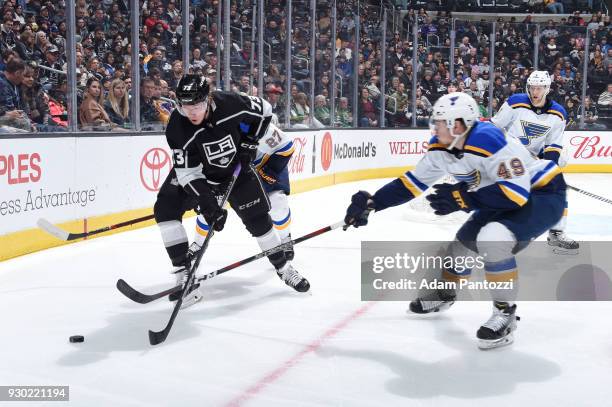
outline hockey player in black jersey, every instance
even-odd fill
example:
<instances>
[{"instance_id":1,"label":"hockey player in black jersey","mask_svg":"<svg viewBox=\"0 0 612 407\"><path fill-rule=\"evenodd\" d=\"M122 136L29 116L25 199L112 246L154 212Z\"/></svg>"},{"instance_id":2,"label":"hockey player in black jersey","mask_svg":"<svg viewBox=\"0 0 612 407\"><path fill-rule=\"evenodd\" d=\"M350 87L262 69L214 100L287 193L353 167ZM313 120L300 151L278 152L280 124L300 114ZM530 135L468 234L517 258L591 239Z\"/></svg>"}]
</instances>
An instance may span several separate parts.
<instances>
[{"instance_id":1,"label":"hockey player in black jersey","mask_svg":"<svg viewBox=\"0 0 612 407\"><path fill-rule=\"evenodd\" d=\"M242 170L230 195L228 201L252 236L256 238L261 249L266 250L282 244L269 215L270 204L260 180L251 165L256 153L259 139L264 135L272 117L271 106L261 98L220 91L211 92L205 78L198 75L185 75L179 82L176 91L178 107L171 115L166 131L167 141L172 151L174 167L164 182L158 194L154 209L155 218L159 226L165 246L174 268L178 284L183 283L189 269L194 251L189 249L187 234L181 222L184 212L197 208L209 225L214 224L216 232L223 229L227 216L227 211L219 206L217 197L223 194L239 161L242 165ZM309 282L298 273L287 260L283 250L268 256L280 279L300 293L309 291ZM202 298L199 286L194 285L194 289L184 298L183 307L191 305Z\"/></svg>"}]
</instances>

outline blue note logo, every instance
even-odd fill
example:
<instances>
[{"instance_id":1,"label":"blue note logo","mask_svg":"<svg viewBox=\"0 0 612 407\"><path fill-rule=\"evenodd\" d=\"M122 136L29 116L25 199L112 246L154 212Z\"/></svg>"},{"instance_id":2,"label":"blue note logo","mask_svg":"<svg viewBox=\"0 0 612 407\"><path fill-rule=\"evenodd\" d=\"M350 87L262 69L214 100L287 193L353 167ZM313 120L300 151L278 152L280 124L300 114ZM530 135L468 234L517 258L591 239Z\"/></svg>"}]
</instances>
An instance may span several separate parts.
<instances>
[{"instance_id":1,"label":"blue note logo","mask_svg":"<svg viewBox=\"0 0 612 407\"><path fill-rule=\"evenodd\" d=\"M520 138L523 145L527 146L531 144L533 140L544 137L550 132L551 128L550 126L544 124L531 122L525 120L521 120L521 126L523 134Z\"/></svg>"}]
</instances>

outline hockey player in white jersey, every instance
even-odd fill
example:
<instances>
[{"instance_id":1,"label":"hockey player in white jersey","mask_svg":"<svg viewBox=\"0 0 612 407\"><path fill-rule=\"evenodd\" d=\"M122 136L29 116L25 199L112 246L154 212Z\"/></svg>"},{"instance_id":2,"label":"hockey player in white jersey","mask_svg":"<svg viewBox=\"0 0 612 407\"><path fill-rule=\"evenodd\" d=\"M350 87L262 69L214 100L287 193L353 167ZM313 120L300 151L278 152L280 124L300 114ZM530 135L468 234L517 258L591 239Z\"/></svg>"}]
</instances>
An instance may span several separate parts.
<instances>
[{"instance_id":1,"label":"hockey player in white jersey","mask_svg":"<svg viewBox=\"0 0 612 407\"><path fill-rule=\"evenodd\" d=\"M276 126L274 117L264 136L260 139L255 160L253 164L262 182L263 187L269 199L271 208L270 213L274 228L282 243L289 243L291 239L291 213L288 201L290 190L289 176L287 165L294 151L293 139ZM196 230L194 242L190 248L190 252L195 252L201 247L208 232L209 228L203 216L198 214L196 225ZM294 260L294 248L290 244L285 250L285 256L288 261Z\"/></svg>"},{"instance_id":2,"label":"hockey player in white jersey","mask_svg":"<svg viewBox=\"0 0 612 407\"><path fill-rule=\"evenodd\" d=\"M520 140L523 145L536 157L547 159L563 166L559 161L563 147L563 137L567 118L567 114L564 108L556 102L547 98L551 84L551 77L547 71L533 71L527 81L527 92L510 96L490 122L507 132L507 134ZM555 251L574 252L579 249L579 244L565 235L565 230L567 215L567 203L561 221L549 231L548 240L549 245L556 247Z\"/></svg>"},{"instance_id":3,"label":"hockey player in white jersey","mask_svg":"<svg viewBox=\"0 0 612 407\"><path fill-rule=\"evenodd\" d=\"M484 267L487 281L517 281L518 273L514 254L528 245L530 241L545 232L561 218L564 207L566 187L561 171L555 162L536 159L514 139L506 137L502 131L492 124L479 121L479 109L474 99L463 93L452 93L443 96L435 103L431 119L431 125L434 136L430 141L428 150L415 169L383 186L373 195L361 190L353 196L344 221L356 227L367 224L369 213L405 203L422 193L438 180L448 173L461 182L454 184L441 184L433 185L435 192L427 197L436 214L445 215L458 211L473 212L471 216L459 230L451 247L452 253L464 253L468 250L487 254ZM511 343L516 325L516 284L511 292L490 291L493 301L493 314L478 330L479 347L486 349ZM449 307L454 303L456 296L453 290L436 290L411 302L410 311L417 313L436 312ZM447 267L442 275L445 280L454 281L469 277L470 271L459 272Z\"/></svg>"}]
</instances>

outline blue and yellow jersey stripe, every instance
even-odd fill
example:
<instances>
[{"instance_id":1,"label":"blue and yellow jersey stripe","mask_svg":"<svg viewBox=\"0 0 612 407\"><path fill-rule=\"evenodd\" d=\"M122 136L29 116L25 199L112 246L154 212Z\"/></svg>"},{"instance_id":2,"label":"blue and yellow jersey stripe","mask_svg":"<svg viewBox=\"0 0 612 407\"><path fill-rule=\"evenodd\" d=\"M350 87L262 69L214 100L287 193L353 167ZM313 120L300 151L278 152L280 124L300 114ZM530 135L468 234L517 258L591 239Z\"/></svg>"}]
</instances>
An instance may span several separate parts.
<instances>
[{"instance_id":1,"label":"blue and yellow jersey stripe","mask_svg":"<svg viewBox=\"0 0 612 407\"><path fill-rule=\"evenodd\" d=\"M287 216L283 219L279 221L277 221L273 220L273 224L275 229L277 230L281 230L285 229L290 226L291 220L291 213L289 209L289 212Z\"/></svg>"},{"instance_id":2,"label":"blue and yellow jersey stripe","mask_svg":"<svg viewBox=\"0 0 612 407\"><path fill-rule=\"evenodd\" d=\"M549 183L554 177L561 173L561 170L558 165L551 161L546 167L538 172L532 177L530 181L533 189L537 189L543 187Z\"/></svg>"},{"instance_id":3,"label":"blue and yellow jersey stripe","mask_svg":"<svg viewBox=\"0 0 612 407\"><path fill-rule=\"evenodd\" d=\"M273 153L275 154L287 157L292 155L295 149L294 146L293 141L290 141L289 143Z\"/></svg>"},{"instance_id":4,"label":"blue and yellow jersey stripe","mask_svg":"<svg viewBox=\"0 0 612 407\"><path fill-rule=\"evenodd\" d=\"M420 181L409 171L399 178L402 183L407 190L415 197L419 196L421 194L428 189L428 186Z\"/></svg>"},{"instance_id":5,"label":"blue and yellow jersey stripe","mask_svg":"<svg viewBox=\"0 0 612 407\"><path fill-rule=\"evenodd\" d=\"M497 262L486 262L484 267L485 271L486 280L492 282L509 281L513 281L518 279L518 271L516 261L514 257Z\"/></svg>"},{"instance_id":6,"label":"blue and yellow jersey stripe","mask_svg":"<svg viewBox=\"0 0 612 407\"><path fill-rule=\"evenodd\" d=\"M523 188L513 183L506 181L498 181L497 183L500 188L506 197L518 205L522 206L526 204L529 198L529 192Z\"/></svg>"},{"instance_id":7,"label":"blue and yellow jersey stripe","mask_svg":"<svg viewBox=\"0 0 612 407\"><path fill-rule=\"evenodd\" d=\"M202 236L205 237L208 235L209 231L209 225L208 225L200 220L200 219L198 216L196 223L196 232Z\"/></svg>"}]
</instances>

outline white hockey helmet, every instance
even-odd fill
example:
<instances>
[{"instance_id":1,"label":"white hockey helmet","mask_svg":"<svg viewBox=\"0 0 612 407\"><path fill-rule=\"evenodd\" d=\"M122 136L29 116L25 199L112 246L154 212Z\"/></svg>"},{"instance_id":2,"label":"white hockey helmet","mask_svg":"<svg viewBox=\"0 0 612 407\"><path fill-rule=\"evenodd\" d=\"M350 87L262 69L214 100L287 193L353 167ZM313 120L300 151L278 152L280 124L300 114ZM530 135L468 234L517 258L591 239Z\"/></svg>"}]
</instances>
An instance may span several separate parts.
<instances>
[{"instance_id":1,"label":"white hockey helmet","mask_svg":"<svg viewBox=\"0 0 612 407\"><path fill-rule=\"evenodd\" d=\"M541 86L545 88L544 98L549 93L552 81L552 80L548 71L533 71L530 75L527 80L527 84L526 89L528 95L531 99L531 95L529 91L530 86Z\"/></svg>"},{"instance_id":2,"label":"white hockey helmet","mask_svg":"<svg viewBox=\"0 0 612 407\"><path fill-rule=\"evenodd\" d=\"M433 126L435 121L444 120L451 134L454 136L453 129L455 125L455 120L462 119L469 130L475 123L479 121L479 107L475 100L468 94L460 92L454 92L449 94L441 96L434 104L432 113L430 119L431 126Z\"/></svg>"}]
</instances>

